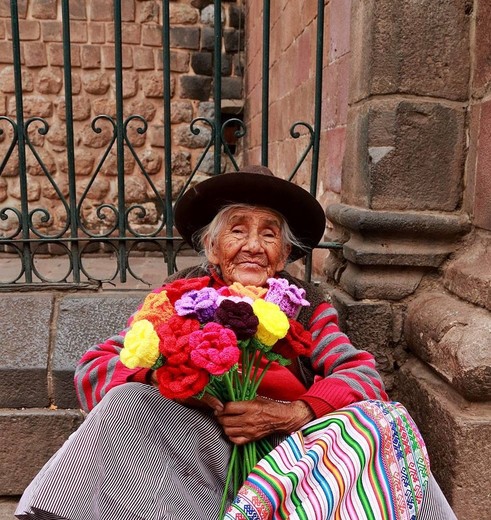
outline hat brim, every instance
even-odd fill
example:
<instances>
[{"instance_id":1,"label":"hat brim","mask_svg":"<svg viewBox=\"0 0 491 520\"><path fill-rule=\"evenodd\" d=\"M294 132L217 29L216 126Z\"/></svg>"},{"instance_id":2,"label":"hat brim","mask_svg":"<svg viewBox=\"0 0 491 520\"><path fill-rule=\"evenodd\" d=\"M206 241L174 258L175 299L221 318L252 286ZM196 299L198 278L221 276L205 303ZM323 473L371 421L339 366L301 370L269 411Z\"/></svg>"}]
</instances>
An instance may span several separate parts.
<instances>
[{"instance_id":1,"label":"hat brim","mask_svg":"<svg viewBox=\"0 0 491 520\"><path fill-rule=\"evenodd\" d=\"M294 235L305 247L308 252L318 244L324 233L326 220L324 210L318 201L305 189L289 181L270 175L265 175L244 171L220 174L199 183L185 192L176 204L174 218L176 227L183 239L197 251L200 245L193 243L193 235L199 230L208 225L223 207L235 203L246 204L268 208L276 211L284 217ZM300 258L307 252L294 246L290 255L290 262Z\"/></svg>"}]
</instances>

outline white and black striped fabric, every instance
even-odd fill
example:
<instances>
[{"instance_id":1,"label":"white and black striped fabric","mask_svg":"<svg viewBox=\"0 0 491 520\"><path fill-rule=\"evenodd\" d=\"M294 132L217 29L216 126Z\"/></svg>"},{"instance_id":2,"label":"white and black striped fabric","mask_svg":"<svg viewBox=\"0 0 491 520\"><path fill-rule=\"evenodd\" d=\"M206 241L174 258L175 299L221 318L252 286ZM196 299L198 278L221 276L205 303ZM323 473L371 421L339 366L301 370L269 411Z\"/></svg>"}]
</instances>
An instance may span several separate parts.
<instances>
[{"instance_id":1,"label":"white and black striped fabric","mask_svg":"<svg viewBox=\"0 0 491 520\"><path fill-rule=\"evenodd\" d=\"M128 383L112 389L89 415L81 426L49 461L25 491L15 514L19 519L60 520L152 520L156 519L209 520L218 518L220 506L230 454L230 445L212 416L197 410L189 409L162 397L156 388L138 383Z\"/></svg>"},{"instance_id":2,"label":"white and black striped fabric","mask_svg":"<svg viewBox=\"0 0 491 520\"><path fill-rule=\"evenodd\" d=\"M15 514L18 519L43 520L217 520L231 448L212 415L198 410L189 409L164 398L155 387L138 383L127 383L111 389L103 400L91 411L82 425L47 463L23 494ZM417 520L457 520L436 482L431 476Z\"/></svg>"}]
</instances>

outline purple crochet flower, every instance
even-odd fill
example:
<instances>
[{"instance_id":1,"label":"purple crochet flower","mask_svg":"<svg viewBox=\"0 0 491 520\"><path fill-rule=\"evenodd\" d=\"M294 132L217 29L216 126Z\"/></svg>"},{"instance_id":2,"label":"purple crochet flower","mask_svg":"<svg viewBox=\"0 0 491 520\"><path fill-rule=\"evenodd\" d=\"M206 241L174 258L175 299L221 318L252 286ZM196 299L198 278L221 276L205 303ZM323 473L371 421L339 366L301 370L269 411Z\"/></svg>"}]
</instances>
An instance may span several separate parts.
<instances>
[{"instance_id":1,"label":"purple crochet flower","mask_svg":"<svg viewBox=\"0 0 491 520\"><path fill-rule=\"evenodd\" d=\"M290 318L295 318L302 306L308 306L311 304L306 300L304 298L305 294L305 290L289 283L285 278L271 278L267 280L269 288L264 300L277 304L284 313Z\"/></svg>"},{"instance_id":2,"label":"purple crochet flower","mask_svg":"<svg viewBox=\"0 0 491 520\"><path fill-rule=\"evenodd\" d=\"M176 301L174 306L177 314L181 316L185 316L194 315L201 323L205 323L213 319L216 310L218 306L217 300L219 293L213 288L206 287L199 290L193 290L183 294L181 298Z\"/></svg>"}]
</instances>

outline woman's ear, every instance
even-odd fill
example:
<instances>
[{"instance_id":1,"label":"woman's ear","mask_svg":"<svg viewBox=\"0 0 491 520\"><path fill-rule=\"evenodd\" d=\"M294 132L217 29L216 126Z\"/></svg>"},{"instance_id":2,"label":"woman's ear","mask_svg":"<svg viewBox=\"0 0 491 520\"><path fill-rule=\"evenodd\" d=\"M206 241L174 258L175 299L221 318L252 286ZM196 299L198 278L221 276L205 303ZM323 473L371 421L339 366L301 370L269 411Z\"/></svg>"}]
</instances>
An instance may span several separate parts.
<instances>
[{"instance_id":1,"label":"woman's ear","mask_svg":"<svg viewBox=\"0 0 491 520\"><path fill-rule=\"evenodd\" d=\"M214 243L208 238L206 239L205 240L205 248L207 260L212 264L215 265L219 265L218 256L216 253L215 248L216 250Z\"/></svg>"}]
</instances>

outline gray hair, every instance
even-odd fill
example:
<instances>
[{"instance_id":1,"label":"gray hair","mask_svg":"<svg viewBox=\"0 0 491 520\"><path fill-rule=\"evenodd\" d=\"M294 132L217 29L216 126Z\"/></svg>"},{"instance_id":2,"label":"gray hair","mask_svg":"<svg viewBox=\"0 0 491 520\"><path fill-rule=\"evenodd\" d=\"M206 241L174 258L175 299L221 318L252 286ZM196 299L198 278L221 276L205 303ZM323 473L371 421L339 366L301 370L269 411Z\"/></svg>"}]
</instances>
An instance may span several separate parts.
<instances>
[{"instance_id":1,"label":"gray hair","mask_svg":"<svg viewBox=\"0 0 491 520\"><path fill-rule=\"evenodd\" d=\"M258 206L238 203L234 203L225 206L221 209L210 223L202 229L197 231L193 236L194 243L199 245L200 251L207 259L211 246L226 225L229 216L232 211L239 210L253 210L258 208ZM270 208L263 208L277 215L280 221L280 230L282 243L285 253L288 247L292 248L294 247L306 251L305 247L296 237L291 230L286 220L281 214Z\"/></svg>"}]
</instances>

